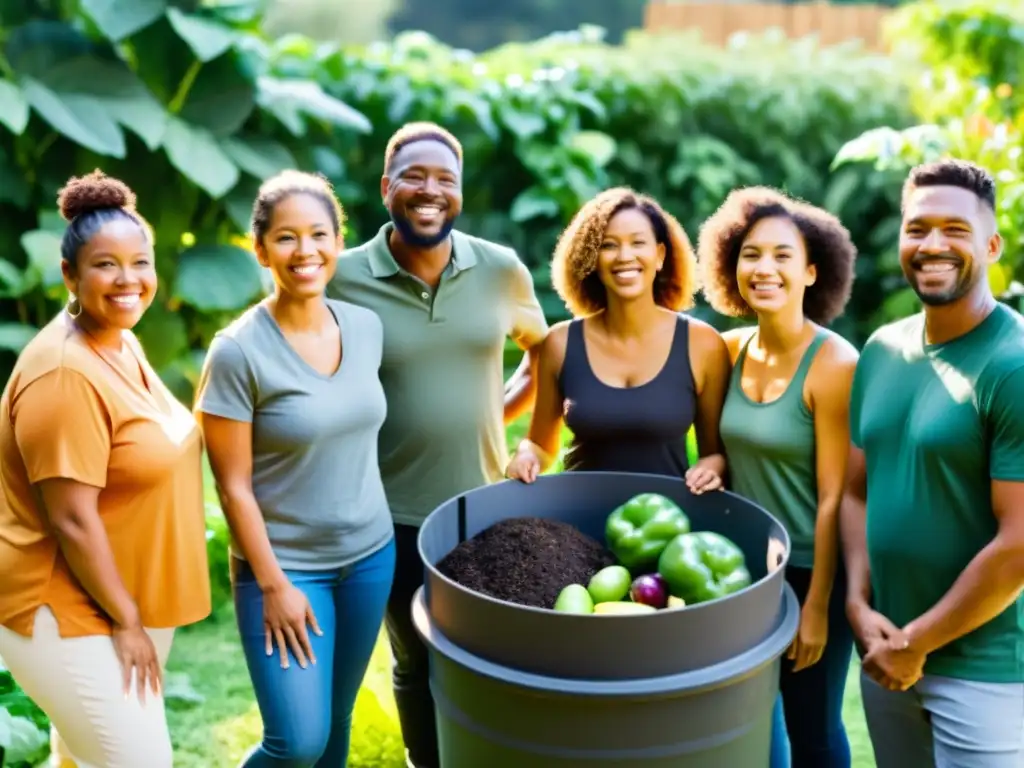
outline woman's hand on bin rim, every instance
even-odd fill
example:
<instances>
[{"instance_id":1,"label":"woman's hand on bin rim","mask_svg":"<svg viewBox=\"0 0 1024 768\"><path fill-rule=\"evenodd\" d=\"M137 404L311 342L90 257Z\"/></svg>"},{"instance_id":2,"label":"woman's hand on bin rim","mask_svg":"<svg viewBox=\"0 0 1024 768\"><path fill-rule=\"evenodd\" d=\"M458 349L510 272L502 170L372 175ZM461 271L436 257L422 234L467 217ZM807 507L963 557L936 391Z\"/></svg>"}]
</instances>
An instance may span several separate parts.
<instances>
[{"instance_id":1,"label":"woman's hand on bin rim","mask_svg":"<svg viewBox=\"0 0 1024 768\"><path fill-rule=\"evenodd\" d=\"M509 479L517 479L526 483L531 483L535 481L541 472L541 462L535 450L524 440L517 449L516 453L506 468L505 476Z\"/></svg>"},{"instance_id":2,"label":"woman's hand on bin rim","mask_svg":"<svg viewBox=\"0 0 1024 768\"><path fill-rule=\"evenodd\" d=\"M721 473L721 469L723 462L720 455L704 456L686 471L685 480L690 491L698 495L709 491L720 490L724 488Z\"/></svg>"},{"instance_id":3,"label":"woman's hand on bin rim","mask_svg":"<svg viewBox=\"0 0 1024 768\"><path fill-rule=\"evenodd\" d=\"M285 579L281 585L263 590L263 608L266 637L266 655L273 655L275 641L280 653L282 669L289 668L288 650L291 650L302 669L307 667L307 658L309 663L316 664L316 659L312 649L307 629L307 623L318 636L322 634L311 606L305 594Z\"/></svg>"}]
</instances>

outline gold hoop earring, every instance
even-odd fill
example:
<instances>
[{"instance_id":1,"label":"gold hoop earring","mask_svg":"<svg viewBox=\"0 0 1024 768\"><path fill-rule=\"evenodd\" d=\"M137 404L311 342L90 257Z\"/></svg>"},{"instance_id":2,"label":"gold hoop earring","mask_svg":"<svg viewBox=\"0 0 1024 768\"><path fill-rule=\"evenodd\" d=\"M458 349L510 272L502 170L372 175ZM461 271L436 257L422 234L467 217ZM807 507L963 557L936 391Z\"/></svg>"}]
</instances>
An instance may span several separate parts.
<instances>
[{"instance_id":1,"label":"gold hoop earring","mask_svg":"<svg viewBox=\"0 0 1024 768\"><path fill-rule=\"evenodd\" d=\"M82 309L81 305L74 294L70 294L66 309L67 313L72 319L76 319L81 315Z\"/></svg>"}]
</instances>

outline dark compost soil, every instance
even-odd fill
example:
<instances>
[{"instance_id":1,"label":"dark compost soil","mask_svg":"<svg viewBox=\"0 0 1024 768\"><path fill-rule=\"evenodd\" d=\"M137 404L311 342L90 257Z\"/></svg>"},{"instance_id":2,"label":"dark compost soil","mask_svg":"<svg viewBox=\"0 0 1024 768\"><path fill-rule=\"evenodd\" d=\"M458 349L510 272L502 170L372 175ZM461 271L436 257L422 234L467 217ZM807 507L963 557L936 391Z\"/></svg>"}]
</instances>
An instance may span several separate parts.
<instances>
[{"instance_id":1,"label":"dark compost soil","mask_svg":"<svg viewBox=\"0 0 1024 768\"><path fill-rule=\"evenodd\" d=\"M437 564L438 571L466 588L506 601L541 608L552 608L561 590L573 583L586 585L595 572L615 562L614 556L600 543L569 524L540 518L518 517L499 522L456 547Z\"/></svg>"}]
</instances>

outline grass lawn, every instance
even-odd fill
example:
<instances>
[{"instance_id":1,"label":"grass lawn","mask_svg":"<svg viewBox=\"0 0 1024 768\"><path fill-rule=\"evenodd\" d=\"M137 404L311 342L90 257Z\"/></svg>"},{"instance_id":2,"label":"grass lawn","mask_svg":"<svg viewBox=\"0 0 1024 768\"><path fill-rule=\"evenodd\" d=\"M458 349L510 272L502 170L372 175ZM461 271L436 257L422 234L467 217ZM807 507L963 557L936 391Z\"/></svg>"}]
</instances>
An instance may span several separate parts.
<instances>
[{"instance_id":1,"label":"grass lawn","mask_svg":"<svg viewBox=\"0 0 1024 768\"><path fill-rule=\"evenodd\" d=\"M175 765L179 768L233 768L249 748L260 740L261 723L239 642L233 616L229 608L214 618L178 633L169 662L166 683L170 725L176 753ZM355 710L349 768L403 768L402 745L390 683L390 650L382 632L363 685ZM844 715L854 756L853 768L874 768L875 764L866 732L860 700L860 691L856 660L851 667L844 707ZM517 443L525 429L526 419L522 419L508 428L509 444ZM211 484L207 497L216 504L216 497Z\"/></svg>"}]
</instances>

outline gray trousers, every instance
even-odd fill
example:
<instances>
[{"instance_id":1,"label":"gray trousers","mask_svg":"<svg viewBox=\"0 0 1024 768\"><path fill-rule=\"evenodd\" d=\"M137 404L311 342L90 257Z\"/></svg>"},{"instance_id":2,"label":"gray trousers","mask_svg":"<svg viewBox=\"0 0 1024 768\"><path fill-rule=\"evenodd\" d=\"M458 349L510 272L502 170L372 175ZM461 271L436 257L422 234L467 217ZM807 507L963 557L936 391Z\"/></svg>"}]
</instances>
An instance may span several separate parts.
<instances>
[{"instance_id":1,"label":"gray trousers","mask_svg":"<svg viewBox=\"0 0 1024 768\"><path fill-rule=\"evenodd\" d=\"M877 768L1024 768L1024 684L984 683L927 675L907 691L895 692L883 688L862 672L861 677L862 697L869 734L875 755Z\"/></svg>"}]
</instances>

